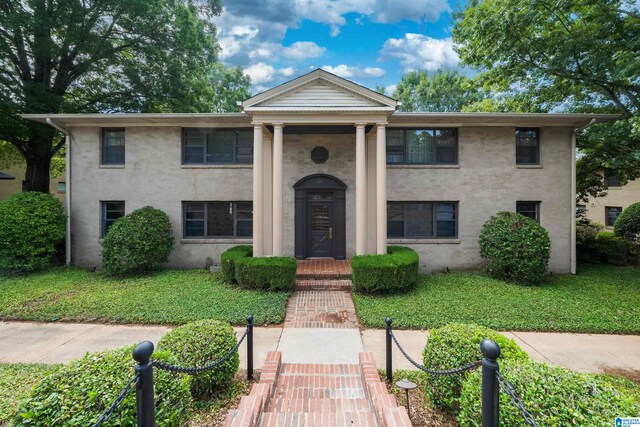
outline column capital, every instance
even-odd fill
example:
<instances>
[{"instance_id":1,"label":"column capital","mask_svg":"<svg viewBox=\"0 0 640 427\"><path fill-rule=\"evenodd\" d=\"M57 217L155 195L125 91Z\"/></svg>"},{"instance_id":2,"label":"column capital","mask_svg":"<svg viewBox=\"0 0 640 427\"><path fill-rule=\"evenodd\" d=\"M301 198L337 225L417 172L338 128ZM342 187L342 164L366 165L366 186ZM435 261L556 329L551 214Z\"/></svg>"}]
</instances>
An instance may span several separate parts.
<instances>
[{"instance_id":1,"label":"column capital","mask_svg":"<svg viewBox=\"0 0 640 427\"><path fill-rule=\"evenodd\" d=\"M275 127L279 127L284 128L285 126L283 122L272 122L274 123L270 123Z\"/></svg>"},{"instance_id":2,"label":"column capital","mask_svg":"<svg viewBox=\"0 0 640 427\"><path fill-rule=\"evenodd\" d=\"M365 122L356 122L354 125L354 127L358 128L359 127L364 127L368 124Z\"/></svg>"},{"instance_id":3,"label":"column capital","mask_svg":"<svg viewBox=\"0 0 640 427\"><path fill-rule=\"evenodd\" d=\"M381 126L387 126L388 124L388 122L376 122L376 126L380 127Z\"/></svg>"},{"instance_id":4,"label":"column capital","mask_svg":"<svg viewBox=\"0 0 640 427\"><path fill-rule=\"evenodd\" d=\"M256 122L252 121L251 124L255 127L263 126L265 124L262 122Z\"/></svg>"}]
</instances>

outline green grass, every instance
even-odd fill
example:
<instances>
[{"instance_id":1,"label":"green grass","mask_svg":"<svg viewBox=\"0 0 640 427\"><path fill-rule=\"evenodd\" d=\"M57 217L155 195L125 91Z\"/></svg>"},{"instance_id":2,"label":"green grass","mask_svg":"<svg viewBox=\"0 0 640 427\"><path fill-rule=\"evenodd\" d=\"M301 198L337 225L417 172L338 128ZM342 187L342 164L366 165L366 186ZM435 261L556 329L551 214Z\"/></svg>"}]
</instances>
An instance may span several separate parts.
<instances>
[{"instance_id":1,"label":"green grass","mask_svg":"<svg viewBox=\"0 0 640 427\"><path fill-rule=\"evenodd\" d=\"M202 270L164 270L150 276L112 280L99 273L92 273L73 268L58 268L23 276L0 276L0 318L6 320L66 321L159 324L180 324L199 319L216 319L239 325L245 324L245 316L253 312L255 324L282 323L284 316L285 306L289 293L242 290L223 283L220 274L206 272Z\"/></svg>"},{"instance_id":2,"label":"green grass","mask_svg":"<svg viewBox=\"0 0 640 427\"><path fill-rule=\"evenodd\" d=\"M58 366L54 365L30 364L0 364L0 426L7 425L22 401L27 398L32 387L39 381L54 370Z\"/></svg>"},{"instance_id":3,"label":"green grass","mask_svg":"<svg viewBox=\"0 0 640 427\"><path fill-rule=\"evenodd\" d=\"M439 327L451 322L474 323L500 330L585 332L592 333L640 333L640 269L602 265L581 265L576 276L568 275L553 276L544 284L537 286L524 286L511 284L489 278L479 273L463 273L441 274L423 276L415 289L406 294L386 296L353 295L361 325L372 327L384 327L384 317L390 316L396 328L430 328Z\"/></svg>"}]
</instances>

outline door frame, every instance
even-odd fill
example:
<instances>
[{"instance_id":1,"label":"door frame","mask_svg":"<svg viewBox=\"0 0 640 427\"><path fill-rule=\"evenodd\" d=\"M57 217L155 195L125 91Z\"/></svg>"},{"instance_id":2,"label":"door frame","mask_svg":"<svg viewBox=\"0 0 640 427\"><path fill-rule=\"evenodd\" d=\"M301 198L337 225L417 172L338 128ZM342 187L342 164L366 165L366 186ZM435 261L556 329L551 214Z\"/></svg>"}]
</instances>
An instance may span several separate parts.
<instances>
[{"instance_id":1,"label":"door frame","mask_svg":"<svg viewBox=\"0 0 640 427\"><path fill-rule=\"evenodd\" d=\"M345 195L347 186L339 179L327 174L312 174L301 179L294 185L295 193L295 257L298 259L305 259L308 257L307 250L307 192L324 192L333 193L334 217L334 259L345 259L346 255L346 232Z\"/></svg>"}]
</instances>

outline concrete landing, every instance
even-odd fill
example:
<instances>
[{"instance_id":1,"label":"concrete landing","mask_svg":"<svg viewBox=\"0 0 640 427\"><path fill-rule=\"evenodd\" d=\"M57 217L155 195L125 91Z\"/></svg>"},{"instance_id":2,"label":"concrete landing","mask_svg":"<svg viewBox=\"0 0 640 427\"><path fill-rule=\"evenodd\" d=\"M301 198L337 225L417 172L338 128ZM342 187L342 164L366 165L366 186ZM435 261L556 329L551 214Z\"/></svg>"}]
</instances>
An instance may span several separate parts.
<instances>
[{"instance_id":1,"label":"concrete landing","mask_svg":"<svg viewBox=\"0 0 640 427\"><path fill-rule=\"evenodd\" d=\"M359 359L359 353L364 351L359 329L302 328L285 328L282 333L278 347L278 351L282 353L282 363L331 364L357 364Z\"/></svg>"}]
</instances>

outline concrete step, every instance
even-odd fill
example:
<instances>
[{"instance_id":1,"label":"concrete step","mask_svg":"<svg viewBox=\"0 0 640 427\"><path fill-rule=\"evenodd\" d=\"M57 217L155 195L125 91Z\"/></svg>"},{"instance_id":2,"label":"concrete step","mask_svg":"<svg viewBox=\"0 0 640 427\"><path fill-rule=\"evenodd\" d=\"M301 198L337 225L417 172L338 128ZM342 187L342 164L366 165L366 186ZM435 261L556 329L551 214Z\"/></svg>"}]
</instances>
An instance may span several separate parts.
<instances>
[{"instance_id":1,"label":"concrete step","mask_svg":"<svg viewBox=\"0 0 640 427\"><path fill-rule=\"evenodd\" d=\"M294 427L292 426L319 427L333 426L340 427L351 427L355 426L366 427L377 427L374 414L361 412L357 413L349 412L345 413L305 412L299 412L279 413L269 412L262 415L261 421L258 425L265 427Z\"/></svg>"},{"instance_id":2,"label":"concrete step","mask_svg":"<svg viewBox=\"0 0 640 427\"><path fill-rule=\"evenodd\" d=\"M295 399L279 398L271 399L271 400L265 412L276 412L280 413L297 412L306 412L310 413L319 412L327 412L331 413L344 412L372 412L367 398L345 399L317 398L311 399L305 399L299 398Z\"/></svg>"},{"instance_id":3,"label":"concrete step","mask_svg":"<svg viewBox=\"0 0 640 427\"><path fill-rule=\"evenodd\" d=\"M306 278L298 276L296 283L296 290L336 290L351 291L352 285L351 277L325 278Z\"/></svg>"}]
</instances>

